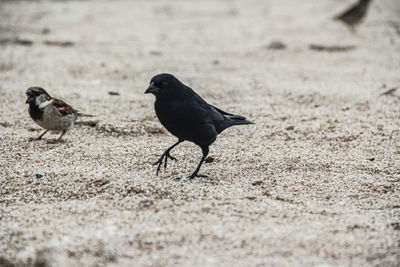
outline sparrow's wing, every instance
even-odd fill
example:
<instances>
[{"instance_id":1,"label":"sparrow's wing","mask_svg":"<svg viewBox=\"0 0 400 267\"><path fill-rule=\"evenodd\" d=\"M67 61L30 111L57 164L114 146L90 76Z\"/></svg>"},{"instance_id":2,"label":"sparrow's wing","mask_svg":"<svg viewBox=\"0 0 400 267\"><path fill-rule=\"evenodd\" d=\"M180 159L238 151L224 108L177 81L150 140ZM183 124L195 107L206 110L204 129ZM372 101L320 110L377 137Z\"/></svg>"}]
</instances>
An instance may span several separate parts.
<instances>
[{"instance_id":1,"label":"sparrow's wing","mask_svg":"<svg viewBox=\"0 0 400 267\"><path fill-rule=\"evenodd\" d=\"M77 111L63 101L58 99L54 99L53 97L52 101L53 100L52 104L55 106L60 113L61 116L64 116L72 114L76 114L77 112Z\"/></svg>"}]
</instances>

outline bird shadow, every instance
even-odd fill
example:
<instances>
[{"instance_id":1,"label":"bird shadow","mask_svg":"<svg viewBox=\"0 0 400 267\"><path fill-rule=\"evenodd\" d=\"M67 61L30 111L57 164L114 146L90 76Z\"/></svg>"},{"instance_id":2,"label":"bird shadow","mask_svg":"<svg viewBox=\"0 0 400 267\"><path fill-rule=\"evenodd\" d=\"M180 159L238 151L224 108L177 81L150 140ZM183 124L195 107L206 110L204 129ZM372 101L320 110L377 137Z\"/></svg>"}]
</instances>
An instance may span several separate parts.
<instances>
[{"instance_id":1,"label":"bird shadow","mask_svg":"<svg viewBox=\"0 0 400 267\"><path fill-rule=\"evenodd\" d=\"M47 140L46 143L49 144L63 144L67 143L67 141L62 139L61 140L55 139L50 139L52 140Z\"/></svg>"},{"instance_id":2,"label":"bird shadow","mask_svg":"<svg viewBox=\"0 0 400 267\"><path fill-rule=\"evenodd\" d=\"M60 139L62 140L54 139L41 139L37 140L33 138L29 138L28 141L28 143L46 144L65 144L69 142L66 140Z\"/></svg>"},{"instance_id":3,"label":"bird shadow","mask_svg":"<svg viewBox=\"0 0 400 267\"><path fill-rule=\"evenodd\" d=\"M207 176L209 177L196 177L192 179L189 178L189 176L186 176L182 177L171 177L170 179L175 182L182 182L180 181L201 183L210 184L217 184L219 181L219 179L215 177Z\"/></svg>"},{"instance_id":4,"label":"bird shadow","mask_svg":"<svg viewBox=\"0 0 400 267\"><path fill-rule=\"evenodd\" d=\"M172 177L171 180L177 182L178 182L185 179L184 177Z\"/></svg>"}]
</instances>

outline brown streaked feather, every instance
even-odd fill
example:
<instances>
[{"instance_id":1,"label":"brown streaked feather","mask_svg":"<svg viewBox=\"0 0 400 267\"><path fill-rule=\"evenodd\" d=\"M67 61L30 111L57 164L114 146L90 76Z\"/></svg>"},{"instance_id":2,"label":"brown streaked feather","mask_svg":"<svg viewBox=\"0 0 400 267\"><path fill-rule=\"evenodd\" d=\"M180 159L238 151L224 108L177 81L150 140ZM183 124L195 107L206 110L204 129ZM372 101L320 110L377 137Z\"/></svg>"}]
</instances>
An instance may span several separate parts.
<instances>
[{"instance_id":1,"label":"brown streaked feather","mask_svg":"<svg viewBox=\"0 0 400 267\"><path fill-rule=\"evenodd\" d=\"M77 111L63 101L58 99L52 98L53 102L52 104L58 109L62 116L68 115L71 114L76 114L77 112Z\"/></svg>"}]
</instances>

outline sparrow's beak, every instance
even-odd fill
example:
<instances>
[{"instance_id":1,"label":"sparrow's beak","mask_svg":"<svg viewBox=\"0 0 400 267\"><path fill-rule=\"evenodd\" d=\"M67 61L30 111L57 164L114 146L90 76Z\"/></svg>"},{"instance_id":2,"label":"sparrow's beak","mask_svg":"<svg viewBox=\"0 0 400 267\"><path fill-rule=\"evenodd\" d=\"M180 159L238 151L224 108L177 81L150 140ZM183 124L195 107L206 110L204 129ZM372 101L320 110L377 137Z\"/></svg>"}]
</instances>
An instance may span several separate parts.
<instances>
[{"instance_id":1,"label":"sparrow's beak","mask_svg":"<svg viewBox=\"0 0 400 267\"><path fill-rule=\"evenodd\" d=\"M160 89L158 87L154 86L154 83L151 83L145 92L145 94L151 93L155 94L159 93Z\"/></svg>"},{"instance_id":2,"label":"sparrow's beak","mask_svg":"<svg viewBox=\"0 0 400 267\"><path fill-rule=\"evenodd\" d=\"M34 99L30 94L26 93L27 98L26 103L26 104L30 102L30 101Z\"/></svg>"}]
</instances>

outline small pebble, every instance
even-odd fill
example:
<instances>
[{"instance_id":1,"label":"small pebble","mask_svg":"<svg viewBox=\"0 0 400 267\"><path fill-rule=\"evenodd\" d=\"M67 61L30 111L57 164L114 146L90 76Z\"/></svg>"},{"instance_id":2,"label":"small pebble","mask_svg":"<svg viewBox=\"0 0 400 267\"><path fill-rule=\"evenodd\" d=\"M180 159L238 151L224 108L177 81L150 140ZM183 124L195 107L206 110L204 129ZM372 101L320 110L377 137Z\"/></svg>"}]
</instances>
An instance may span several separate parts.
<instances>
[{"instance_id":1,"label":"small pebble","mask_svg":"<svg viewBox=\"0 0 400 267\"><path fill-rule=\"evenodd\" d=\"M212 157L208 157L205 159L205 163L209 163L214 162L215 159Z\"/></svg>"},{"instance_id":2,"label":"small pebble","mask_svg":"<svg viewBox=\"0 0 400 267\"><path fill-rule=\"evenodd\" d=\"M253 186L262 185L263 183L263 181L259 180L252 183Z\"/></svg>"},{"instance_id":3,"label":"small pebble","mask_svg":"<svg viewBox=\"0 0 400 267\"><path fill-rule=\"evenodd\" d=\"M286 49L286 45L283 43L279 41L272 41L267 47L266 45L266 49L275 50L282 50Z\"/></svg>"}]
</instances>

